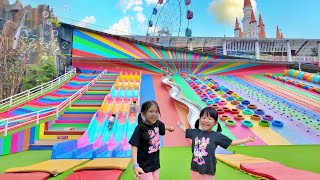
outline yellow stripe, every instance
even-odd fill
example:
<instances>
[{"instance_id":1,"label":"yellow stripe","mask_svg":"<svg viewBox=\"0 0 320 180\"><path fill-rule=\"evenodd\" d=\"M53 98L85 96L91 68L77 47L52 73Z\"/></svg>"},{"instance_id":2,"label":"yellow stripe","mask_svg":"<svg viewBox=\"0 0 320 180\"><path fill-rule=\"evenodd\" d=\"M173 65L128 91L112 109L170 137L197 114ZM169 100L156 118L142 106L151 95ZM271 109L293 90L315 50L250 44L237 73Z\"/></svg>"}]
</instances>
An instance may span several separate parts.
<instances>
[{"instance_id":1,"label":"yellow stripe","mask_svg":"<svg viewBox=\"0 0 320 180\"><path fill-rule=\"evenodd\" d=\"M40 126L39 133L40 133L39 135L39 139L43 139L44 133L44 131L45 123L41 123Z\"/></svg>"},{"instance_id":2,"label":"yellow stripe","mask_svg":"<svg viewBox=\"0 0 320 180\"><path fill-rule=\"evenodd\" d=\"M214 69L212 69L208 71L206 71L206 74L208 74L221 71L227 69L238 66L243 64L245 63L234 63L230 64L226 66Z\"/></svg>"},{"instance_id":3,"label":"yellow stripe","mask_svg":"<svg viewBox=\"0 0 320 180\"><path fill-rule=\"evenodd\" d=\"M197 67L194 69L193 74L195 74L198 70L201 66L202 68L202 66L205 61L203 60L207 60L208 57L207 57L203 59L202 58L201 63L197 63Z\"/></svg>"},{"instance_id":4,"label":"yellow stripe","mask_svg":"<svg viewBox=\"0 0 320 180\"><path fill-rule=\"evenodd\" d=\"M156 51L151 47L148 49L153 52L153 54L157 56L158 59L162 59L162 58L158 53L157 51Z\"/></svg>"},{"instance_id":5,"label":"yellow stripe","mask_svg":"<svg viewBox=\"0 0 320 180\"><path fill-rule=\"evenodd\" d=\"M40 137L42 138L40 139L50 139L50 140L54 139L58 139L59 138L57 137L61 135L44 135ZM65 135L69 137L67 138L71 140L75 139L78 139L83 135Z\"/></svg>"},{"instance_id":6,"label":"yellow stripe","mask_svg":"<svg viewBox=\"0 0 320 180\"><path fill-rule=\"evenodd\" d=\"M168 50L166 51L170 59L173 59L173 57L170 51Z\"/></svg>"}]
</instances>

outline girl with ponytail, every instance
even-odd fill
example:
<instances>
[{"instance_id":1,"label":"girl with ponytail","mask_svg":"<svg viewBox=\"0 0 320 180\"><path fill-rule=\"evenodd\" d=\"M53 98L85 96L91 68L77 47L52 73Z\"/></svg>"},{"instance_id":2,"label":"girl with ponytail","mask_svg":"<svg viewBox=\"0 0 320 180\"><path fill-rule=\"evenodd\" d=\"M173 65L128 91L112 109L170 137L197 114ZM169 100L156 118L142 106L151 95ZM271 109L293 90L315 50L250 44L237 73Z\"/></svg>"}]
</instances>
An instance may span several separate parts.
<instances>
[{"instance_id":1,"label":"girl with ponytail","mask_svg":"<svg viewBox=\"0 0 320 180\"><path fill-rule=\"evenodd\" d=\"M133 134L129 142L132 146L132 160L134 172L137 180L158 180L159 178L160 160L159 156L160 148L160 136L164 136L166 131L173 132L174 128L166 125L159 120L160 114L160 109L158 103L155 101L145 101L141 107L141 111L138 116L138 124L135 129Z\"/></svg>"},{"instance_id":2,"label":"girl with ponytail","mask_svg":"<svg viewBox=\"0 0 320 180\"><path fill-rule=\"evenodd\" d=\"M186 138L192 139L192 149L193 155L191 163L191 168L190 172L191 180L201 179L202 180L210 180L214 179L216 168L216 164L215 151L218 145L226 149L231 145L237 145L249 142L253 142L256 138L252 136L242 139L236 140L232 140L228 137L220 133L223 130L218 122L218 114L216 110L210 107L205 107L200 113L200 118L196 121L195 126L196 129L186 129L179 120L178 126L185 134ZM212 131L212 128L217 124L217 131Z\"/></svg>"}]
</instances>

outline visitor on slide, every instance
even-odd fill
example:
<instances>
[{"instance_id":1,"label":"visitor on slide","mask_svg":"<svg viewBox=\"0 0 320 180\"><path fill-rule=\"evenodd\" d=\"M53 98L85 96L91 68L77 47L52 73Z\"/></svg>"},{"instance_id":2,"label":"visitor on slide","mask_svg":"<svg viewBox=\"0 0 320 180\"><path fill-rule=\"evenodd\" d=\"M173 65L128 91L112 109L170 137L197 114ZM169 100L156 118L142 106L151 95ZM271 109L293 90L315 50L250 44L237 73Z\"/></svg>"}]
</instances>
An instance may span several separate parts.
<instances>
[{"instance_id":1,"label":"visitor on slide","mask_svg":"<svg viewBox=\"0 0 320 180\"><path fill-rule=\"evenodd\" d=\"M108 126L108 130L111 130L113 126L115 121L119 119L118 114L112 114L110 118L109 117Z\"/></svg>"},{"instance_id":2,"label":"visitor on slide","mask_svg":"<svg viewBox=\"0 0 320 180\"><path fill-rule=\"evenodd\" d=\"M130 113L136 113L137 111L137 106L136 101L133 101L130 108Z\"/></svg>"},{"instance_id":3,"label":"visitor on slide","mask_svg":"<svg viewBox=\"0 0 320 180\"><path fill-rule=\"evenodd\" d=\"M190 172L191 180L213 180L216 170L216 164L215 151L218 145L226 149L231 145L237 145L249 142L255 141L255 137L253 136L237 140L232 140L226 136L220 133L223 130L218 122L218 114L216 110L210 107L205 107L200 113L199 119L196 121L195 126L196 129L186 129L179 120L178 126L185 134L186 138L192 139L192 151L193 153L191 161L191 167ZM216 125L218 125L217 132L213 131L212 128Z\"/></svg>"},{"instance_id":4,"label":"visitor on slide","mask_svg":"<svg viewBox=\"0 0 320 180\"><path fill-rule=\"evenodd\" d=\"M138 116L138 124L135 129L133 134L129 142L132 146L132 159L133 167L136 179L141 180L159 180L159 175L160 163L159 158L160 140L160 136L165 135L165 131L173 132L174 128L166 125L159 120L160 114L160 110L157 102L153 101L145 101L141 107L141 111Z\"/></svg>"}]
</instances>

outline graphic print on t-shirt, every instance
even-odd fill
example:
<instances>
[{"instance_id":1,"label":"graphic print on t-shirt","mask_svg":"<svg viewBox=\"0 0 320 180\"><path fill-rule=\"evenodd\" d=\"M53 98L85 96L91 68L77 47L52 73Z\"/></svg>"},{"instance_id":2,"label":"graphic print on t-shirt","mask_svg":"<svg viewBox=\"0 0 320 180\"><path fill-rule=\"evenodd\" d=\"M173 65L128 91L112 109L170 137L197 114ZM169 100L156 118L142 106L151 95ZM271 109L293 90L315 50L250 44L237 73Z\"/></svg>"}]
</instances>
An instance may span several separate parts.
<instances>
[{"instance_id":1,"label":"graphic print on t-shirt","mask_svg":"<svg viewBox=\"0 0 320 180\"><path fill-rule=\"evenodd\" d=\"M193 161L197 163L198 165L202 165L205 164L205 161L203 157L208 155L207 151L206 153L206 148L210 141L210 138L206 138L202 137L200 140L198 137L196 137L194 143L195 141L194 146L194 150L193 155L194 153L194 157Z\"/></svg>"},{"instance_id":2,"label":"graphic print on t-shirt","mask_svg":"<svg viewBox=\"0 0 320 180\"><path fill-rule=\"evenodd\" d=\"M156 152L160 149L160 142L159 127L155 127L153 130L149 130L148 132L150 137L150 141L149 143L150 145L148 153L150 154Z\"/></svg>"}]
</instances>

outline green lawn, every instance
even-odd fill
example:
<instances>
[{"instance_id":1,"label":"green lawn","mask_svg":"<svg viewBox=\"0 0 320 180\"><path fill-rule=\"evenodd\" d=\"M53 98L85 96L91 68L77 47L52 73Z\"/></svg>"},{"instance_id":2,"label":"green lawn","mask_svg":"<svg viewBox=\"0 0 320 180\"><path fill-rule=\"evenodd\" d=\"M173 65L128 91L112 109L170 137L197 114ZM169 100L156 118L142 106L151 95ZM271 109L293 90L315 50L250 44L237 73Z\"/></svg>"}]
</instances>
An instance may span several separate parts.
<instances>
[{"instance_id":1,"label":"green lawn","mask_svg":"<svg viewBox=\"0 0 320 180\"><path fill-rule=\"evenodd\" d=\"M320 151L320 145L300 146L290 145L292 146L258 146L254 147L240 146L230 147L229 150L255 157L259 157L279 162L290 167L311 171L320 174L319 164L320 160L320 156L316 154ZM191 151L190 147L175 147L171 148L162 148L160 156L161 160L160 178L168 180L173 179L189 179L189 172L191 155ZM25 166L50 159L51 151L28 151L0 157L0 173L3 173L5 169L13 167ZM241 179L246 180L255 179L255 178L226 165L224 163L218 162L217 167L217 171L215 179ZM133 179L133 171L130 164L121 176L121 180ZM58 180L63 179L71 174L72 174L72 169L58 176L50 179Z\"/></svg>"}]
</instances>

